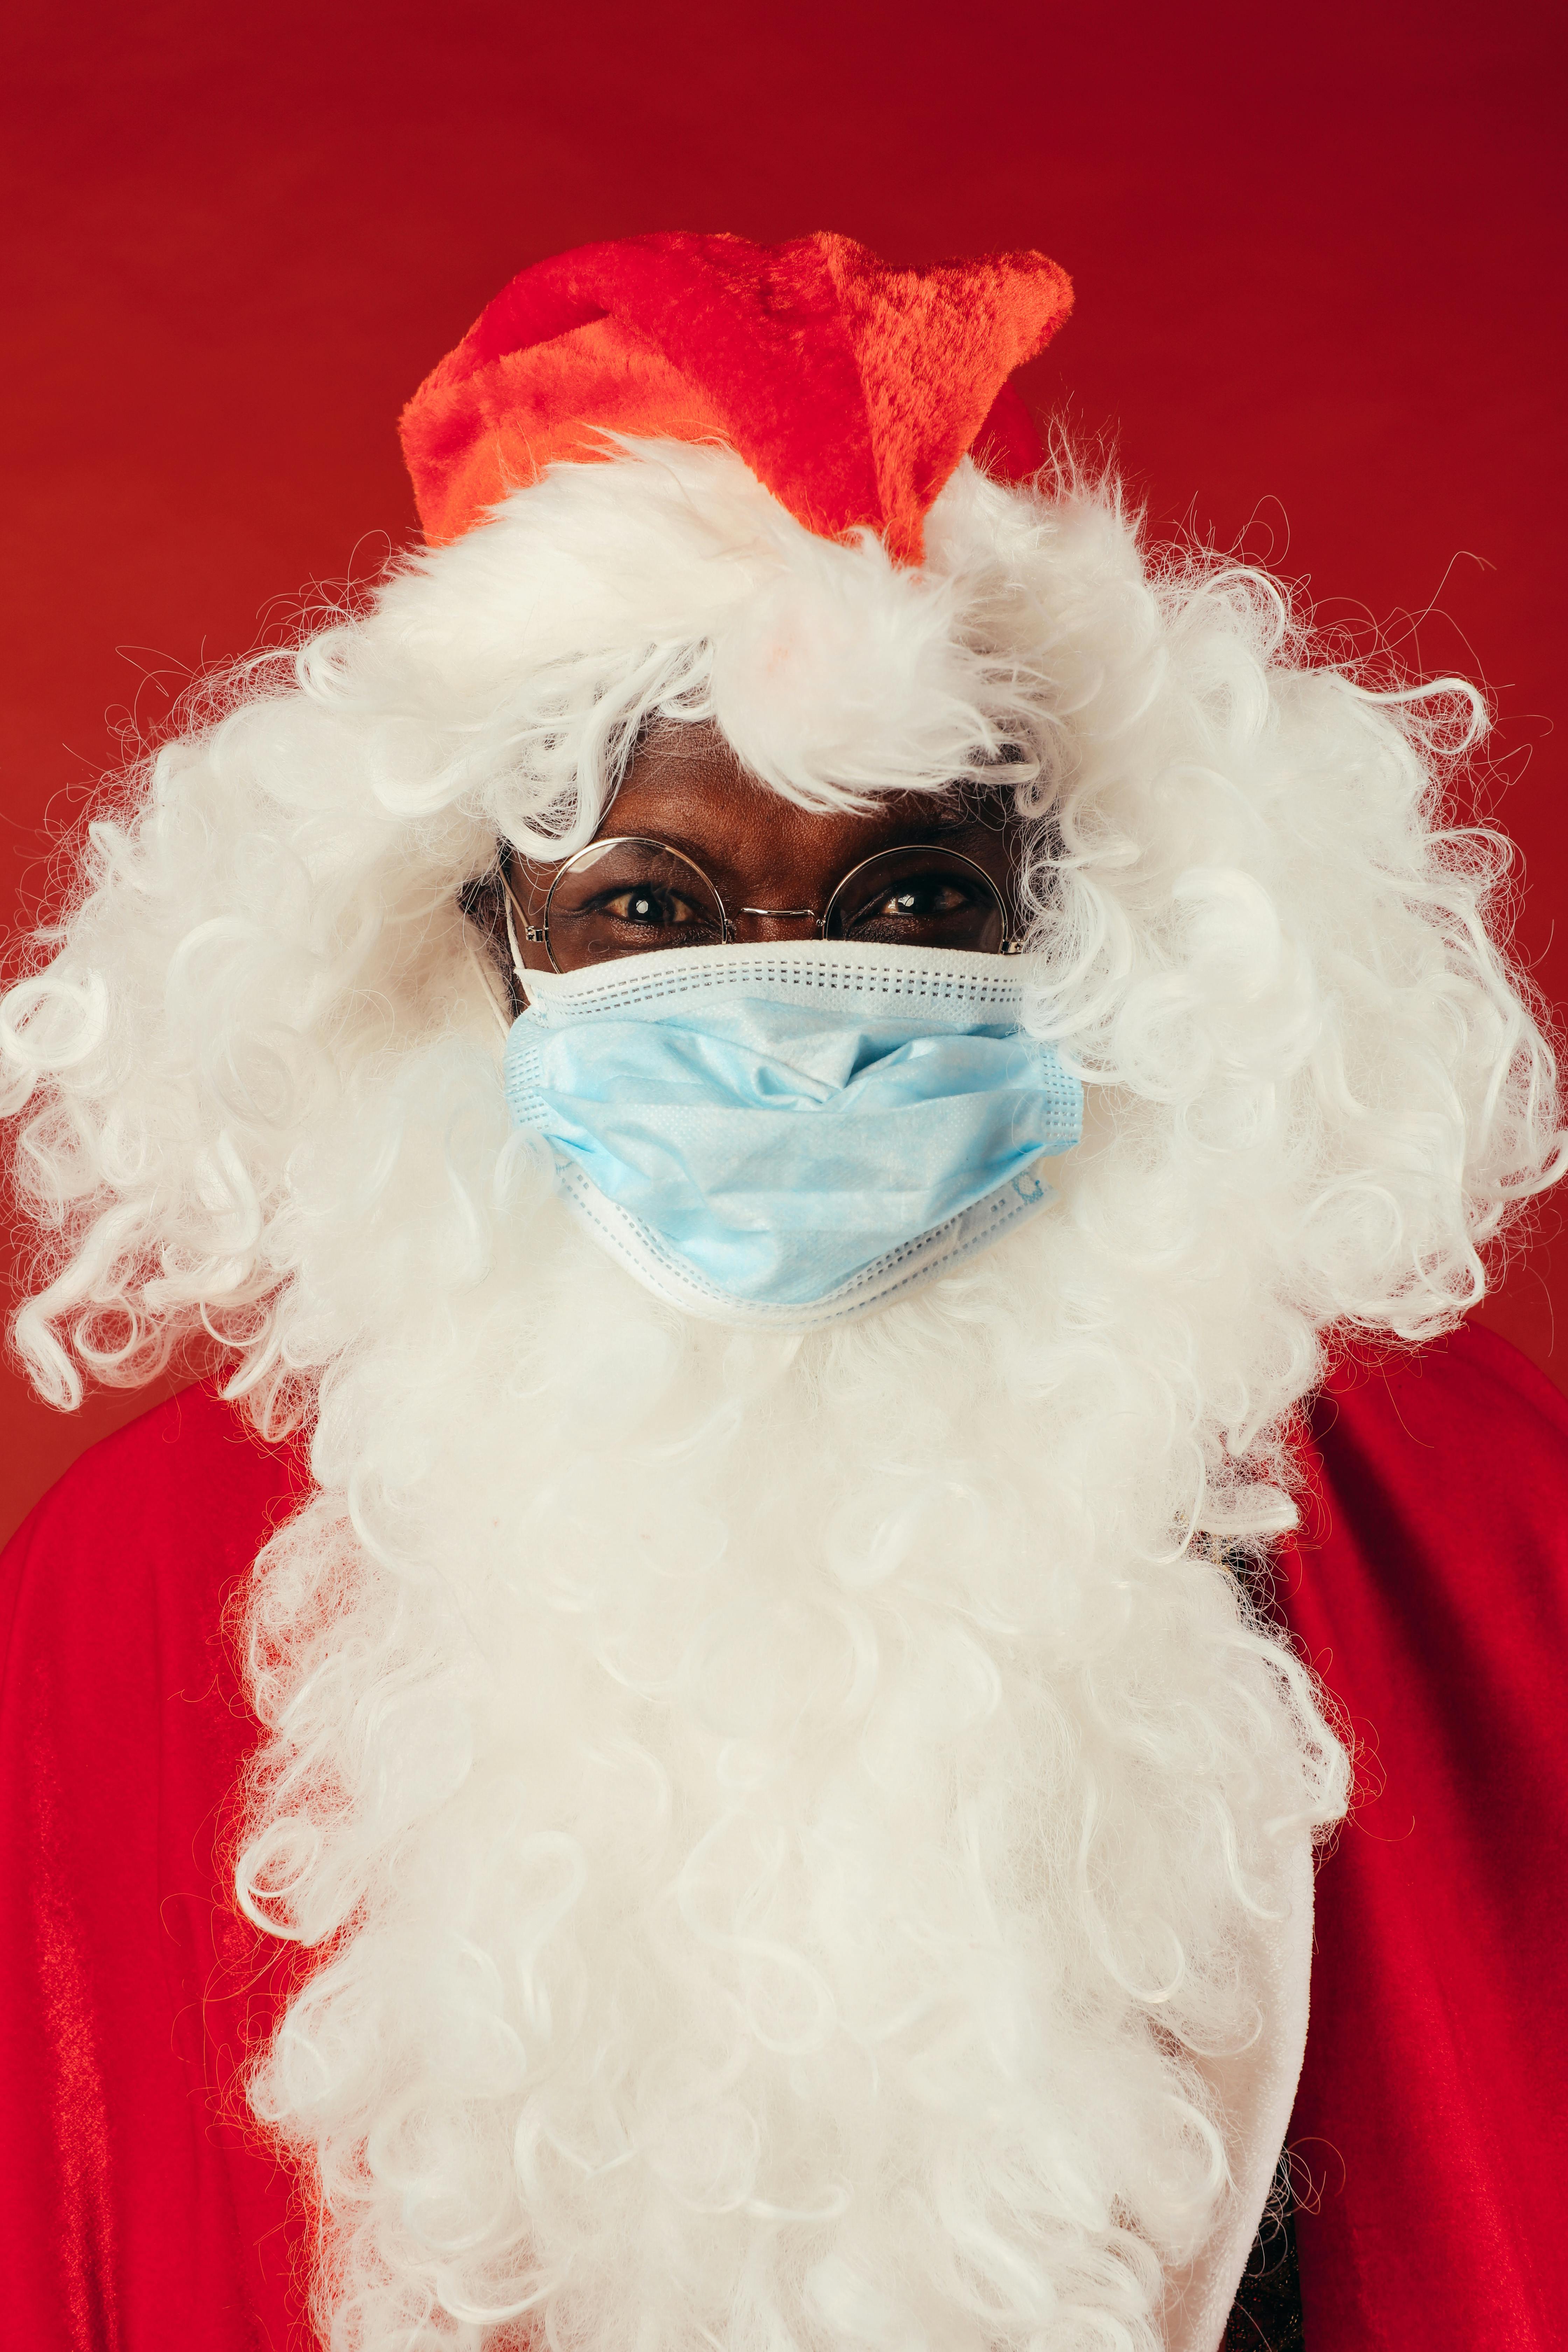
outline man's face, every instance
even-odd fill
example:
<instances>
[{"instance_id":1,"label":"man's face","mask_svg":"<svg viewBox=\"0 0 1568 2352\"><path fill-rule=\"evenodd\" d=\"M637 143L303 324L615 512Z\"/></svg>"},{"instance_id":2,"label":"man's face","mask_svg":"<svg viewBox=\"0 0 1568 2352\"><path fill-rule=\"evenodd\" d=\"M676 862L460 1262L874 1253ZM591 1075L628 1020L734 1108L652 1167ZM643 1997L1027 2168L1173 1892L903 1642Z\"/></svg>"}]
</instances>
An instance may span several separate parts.
<instances>
[{"instance_id":1,"label":"man's face","mask_svg":"<svg viewBox=\"0 0 1568 2352\"><path fill-rule=\"evenodd\" d=\"M600 836L640 835L666 844L694 863L712 883L739 941L800 941L809 937L841 879L863 861L907 844L937 842L989 877L1015 928L1021 826L1006 790L945 799L923 793L887 794L864 813L804 811L746 773L719 730L705 725L665 725L641 744L597 830ZM510 873L519 905L537 927L555 868L514 857ZM524 965L547 970L551 960L543 940L519 939ZM638 946L628 911L620 953ZM647 944L668 945L663 934Z\"/></svg>"}]
</instances>

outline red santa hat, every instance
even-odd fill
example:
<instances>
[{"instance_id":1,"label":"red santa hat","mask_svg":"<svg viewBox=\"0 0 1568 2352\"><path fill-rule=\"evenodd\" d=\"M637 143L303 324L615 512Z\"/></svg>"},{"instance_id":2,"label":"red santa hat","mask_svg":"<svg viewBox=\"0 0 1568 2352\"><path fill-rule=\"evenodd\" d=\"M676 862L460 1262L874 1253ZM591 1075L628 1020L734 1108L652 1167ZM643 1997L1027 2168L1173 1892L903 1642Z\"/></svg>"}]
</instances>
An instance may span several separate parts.
<instances>
[{"instance_id":1,"label":"red santa hat","mask_svg":"<svg viewBox=\"0 0 1568 2352\"><path fill-rule=\"evenodd\" d=\"M811 530L834 539L868 525L900 562L921 561L923 517L966 451L1004 480L1024 479L1044 457L1036 426L1007 378L1046 344L1071 310L1071 282L1058 265L1034 250L897 270L847 237L824 232L770 247L734 236L668 233L585 247L525 268L508 285L421 386L401 416L402 440L427 541L439 546L459 536L510 489L533 482L549 464L611 457L605 433L721 441L733 449L779 501Z\"/></svg>"}]
</instances>

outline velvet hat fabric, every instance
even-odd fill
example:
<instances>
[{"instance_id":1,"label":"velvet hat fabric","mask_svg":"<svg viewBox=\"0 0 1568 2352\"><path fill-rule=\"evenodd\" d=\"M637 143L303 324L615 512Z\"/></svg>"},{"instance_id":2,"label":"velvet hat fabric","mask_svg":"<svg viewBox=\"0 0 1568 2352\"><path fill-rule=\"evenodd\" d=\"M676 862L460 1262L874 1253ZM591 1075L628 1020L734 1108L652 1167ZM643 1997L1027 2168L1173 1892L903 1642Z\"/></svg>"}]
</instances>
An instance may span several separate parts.
<instances>
[{"instance_id":1,"label":"velvet hat fabric","mask_svg":"<svg viewBox=\"0 0 1568 2352\"><path fill-rule=\"evenodd\" d=\"M479 520L493 503L556 461L607 457L606 433L724 441L806 528L833 538L868 525L901 562L921 562L924 515L966 451L1004 479L1023 479L1044 455L1028 411L1006 379L1043 348L1071 310L1071 282L1045 255L1028 251L897 270L847 237L824 232L770 248L734 236L668 233L589 246L534 265L513 278L415 394L400 425L426 538L443 545Z\"/></svg>"}]
</instances>

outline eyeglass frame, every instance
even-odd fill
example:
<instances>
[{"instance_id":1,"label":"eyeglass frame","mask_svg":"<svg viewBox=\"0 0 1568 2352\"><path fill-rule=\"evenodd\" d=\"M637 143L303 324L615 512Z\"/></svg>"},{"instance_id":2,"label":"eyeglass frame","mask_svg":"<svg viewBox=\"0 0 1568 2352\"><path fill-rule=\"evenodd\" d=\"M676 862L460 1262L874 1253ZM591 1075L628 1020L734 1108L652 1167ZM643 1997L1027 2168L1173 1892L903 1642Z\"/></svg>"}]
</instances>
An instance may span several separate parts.
<instances>
[{"instance_id":1,"label":"eyeglass frame","mask_svg":"<svg viewBox=\"0 0 1568 2352\"><path fill-rule=\"evenodd\" d=\"M652 835L599 836L559 863L552 876L537 927L530 921L512 883L508 858L501 869L508 940L518 976L525 981L526 971L514 928L513 910L522 922L523 937L530 944L543 945L552 971L562 973L549 939L549 909L559 884L576 863L590 852L638 844L655 848L690 868L706 885L720 913L721 930L719 945L731 944L736 928L719 887L694 857ZM1003 919L1004 936L997 955L1015 955L1024 951L1024 937L1013 930L1007 899L994 879L979 862L939 842L892 843L854 864L835 885L820 915L812 908L781 908L742 906L740 915L812 922L817 940L826 940L826 926L836 902L858 874L889 856L930 850L977 875L991 895ZM633 954L654 950L632 950Z\"/></svg>"}]
</instances>

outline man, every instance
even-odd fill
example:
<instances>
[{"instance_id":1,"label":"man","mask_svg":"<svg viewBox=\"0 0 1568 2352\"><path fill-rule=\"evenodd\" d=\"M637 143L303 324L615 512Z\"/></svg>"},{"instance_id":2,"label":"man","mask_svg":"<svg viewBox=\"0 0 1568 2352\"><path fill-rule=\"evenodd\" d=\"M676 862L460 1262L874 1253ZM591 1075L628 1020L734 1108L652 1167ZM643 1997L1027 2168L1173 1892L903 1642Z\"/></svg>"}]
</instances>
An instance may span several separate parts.
<instances>
[{"instance_id":1,"label":"man","mask_svg":"<svg viewBox=\"0 0 1568 2352\"><path fill-rule=\"evenodd\" d=\"M1444 829L1444 782L1480 724L1465 688L1381 695L1321 665L1267 579L1147 552L1110 489L1049 476L1008 378L1066 316L1067 281L1038 255L898 273L846 241L667 236L590 249L522 273L419 393L403 426L427 537L363 613L251 669L94 824L73 909L6 1001L17 1179L47 1254L16 1339L46 1394L142 1377L205 1333L225 1375L86 1461L35 1518L14 1558L8 2084L20 2341L392 2346L1215 2347L1260 2230L1272 2300L1233 2340L1545 2344L1558 2314L1545 2198L1560 1749L1555 1705L1568 1419L1533 1375L1476 1343L1316 1394L1335 1334L1434 1339L1482 1293L1482 1249L1561 1166L1552 1057L1487 926L1499 873L1487 844ZM1400 1813L1324 1860L1312 2025L1313 1849L1345 1815L1359 1744ZM1286 2142L1302 2237L1299 2311L1276 2175Z\"/></svg>"}]
</instances>

